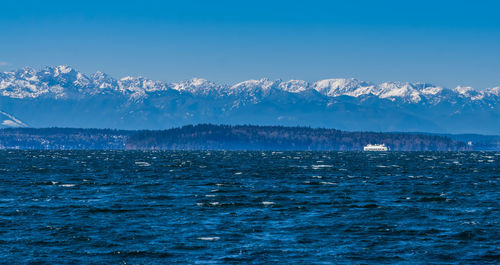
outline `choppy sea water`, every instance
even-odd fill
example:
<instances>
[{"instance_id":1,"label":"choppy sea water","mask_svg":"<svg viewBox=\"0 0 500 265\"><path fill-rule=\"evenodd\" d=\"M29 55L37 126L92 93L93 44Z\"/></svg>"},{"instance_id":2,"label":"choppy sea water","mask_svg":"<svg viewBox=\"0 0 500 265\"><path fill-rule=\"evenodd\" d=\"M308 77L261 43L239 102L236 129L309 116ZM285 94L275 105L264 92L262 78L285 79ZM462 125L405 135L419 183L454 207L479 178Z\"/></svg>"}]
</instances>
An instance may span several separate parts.
<instances>
[{"instance_id":1,"label":"choppy sea water","mask_svg":"<svg viewBox=\"0 0 500 265\"><path fill-rule=\"evenodd\" d=\"M497 264L500 260L500 152L405 152L370 153L356 152L207 152L73 151L0 151L0 257L2 263L69 264L270 264L429 264Z\"/></svg>"}]
</instances>

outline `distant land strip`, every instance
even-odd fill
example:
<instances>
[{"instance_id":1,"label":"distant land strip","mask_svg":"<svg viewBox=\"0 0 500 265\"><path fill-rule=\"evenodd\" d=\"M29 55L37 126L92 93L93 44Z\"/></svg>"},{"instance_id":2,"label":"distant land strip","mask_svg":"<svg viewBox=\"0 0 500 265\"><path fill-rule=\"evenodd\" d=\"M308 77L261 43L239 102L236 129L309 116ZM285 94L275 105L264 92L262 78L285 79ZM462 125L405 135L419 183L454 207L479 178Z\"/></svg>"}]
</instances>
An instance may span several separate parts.
<instances>
[{"instance_id":1,"label":"distant land strip","mask_svg":"<svg viewBox=\"0 0 500 265\"><path fill-rule=\"evenodd\" d=\"M61 128L12 128L0 129L0 149L41 150L251 150L344 151L360 151L367 144L385 144L393 151L461 151L484 150L500 150L500 136L490 136L473 134L453 135L440 135L423 133L385 132L350 132L333 129L301 127L239 125L226 125L198 124L163 130L143 130L139 131L104 129Z\"/></svg>"}]
</instances>

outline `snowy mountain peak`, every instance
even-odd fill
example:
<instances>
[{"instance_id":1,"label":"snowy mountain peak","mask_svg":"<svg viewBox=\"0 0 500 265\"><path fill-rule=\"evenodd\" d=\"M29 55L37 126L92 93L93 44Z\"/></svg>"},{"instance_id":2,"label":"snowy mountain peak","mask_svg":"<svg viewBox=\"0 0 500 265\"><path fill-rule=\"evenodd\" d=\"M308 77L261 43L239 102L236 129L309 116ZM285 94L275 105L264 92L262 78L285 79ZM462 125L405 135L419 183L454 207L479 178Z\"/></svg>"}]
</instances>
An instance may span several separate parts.
<instances>
[{"instance_id":1,"label":"snowy mountain peak","mask_svg":"<svg viewBox=\"0 0 500 265\"><path fill-rule=\"evenodd\" d=\"M469 86L458 86L452 90L463 96L469 98L473 100L478 100L482 99L485 95L484 94L485 91L479 91Z\"/></svg>"},{"instance_id":2,"label":"snowy mountain peak","mask_svg":"<svg viewBox=\"0 0 500 265\"><path fill-rule=\"evenodd\" d=\"M472 87L468 86L458 86L453 89L453 90L459 93L459 94L466 95L471 92L475 90Z\"/></svg>"},{"instance_id":3,"label":"snowy mountain peak","mask_svg":"<svg viewBox=\"0 0 500 265\"><path fill-rule=\"evenodd\" d=\"M261 78L263 79L253 80L247 80L236 84L231 87L231 89L236 90L254 90L260 88L265 90L270 88L274 86L278 83L279 83L279 80L274 81L267 78Z\"/></svg>"},{"instance_id":4,"label":"snowy mountain peak","mask_svg":"<svg viewBox=\"0 0 500 265\"><path fill-rule=\"evenodd\" d=\"M250 96L254 102L256 100L258 95L267 95L270 91L270 90L274 88L279 89L279 85L281 82L281 80L273 80L266 78L255 80L249 80L238 83L229 88L229 95L241 95Z\"/></svg>"},{"instance_id":5,"label":"snowy mountain peak","mask_svg":"<svg viewBox=\"0 0 500 265\"><path fill-rule=\"evenodd\" d=\"M65 65L60 65L62 66L57 66L55 69L56 76L62 74L67 74L73 71L73 68L70 67Z\"/></svg>"},{"instance_id":6,"label":"snowy mountain peak","mask_svg":"<svg viewBox=\"0 0 500 265\"><path fill-rule=\"evenodd\" d=\"M145 96L147 92L153 92L167 90L167 85L163 82L159 81L155 81L147 79L141 76L137 77L126 76L117 81L118 85L117 90L123 93L133 93L135 98Z\"/></svg>"},{"instance_id":7,"label":"snowy mountain peak","mask_svg":"<svg viewBox=\"0 0 500 265\"><path fill-rule=\"evenodd\" d=\"M436 95L442 92L444 88L443 88L439 86L428 85L426 84L416 83L417 87L420 87L420 90L421 94L426 95Z\"/></svg>"},{"instance_id":8,"label":"snowy mountain peak","mask_svg":"<svg viewBox=\"0 0 500 265\"><path fill-rule=\"evenodd\" d=\"M226 87L215 84L215 83L202 78L191 78L193 79L182 81L183 82L173 83L171 86L172 89L182 92L188 92L197 95L207 95L213 92L220 92Z\"/></svg>"},{"instance_id":9,"label":"snowy mountain peak","mask_svg":"<svg viewBox=\"0 0 500 265\"><path fill-rule=\"evenodd\" d=\"M137 77L131 76L127 76L120 78L119 81L126 82L130 82L141 81L145 79L144 77L140 76L135 76Z\"/></svg>"},{"instance_id":10,"label":"snowy mountain peak","mask_svg":"<svg viewBox=\"0 0 500 265\"><path fill-rule=\"evenodd\" d=\"M420 102L421 98L419 91L415 87L409 83L393 82L386 82L377 86L377 88L374 94L381 98L392 98L390 99L399 98L404 98L408 99L413 102Z\"/></svg>"},{"instance_id":11,"label":"snowy mountain peak","mask_svg":"<svg viewBox=\"0 0 500 265\"><path fill-rule=\"evenodd\" d=\"M485 90L486 93L490 95L500 96L500 86L496 86L498 87L489 88Z\"/></svg>"},{"instance_id":12,"label":"snowy mountain peak","mask_svg":"<svg viewBox=\"0 0 500 265\"><path fill-rule=\"evenodd\" d=\"M372 93L374 86L371 84L352 78L348 79L342 78L335 79L326 79L317 81L312 84L312 88L317 91L321 94L332 97L335 97L343 95L358 97L358 96Z\"/></svg>"},{"instance_id":13,"label":"snowy mountain peak","mask_svg":"<svg viewBox=\"0 0 500 265\"><path fill-rule=\"evenodd\" d=\"M297 93L302 92L308 90L310 85L309 84L308 82L301 80L288 80L290 81L282 82L278 85L281 90L293 93Z\"/></svg>"}]
</instances>

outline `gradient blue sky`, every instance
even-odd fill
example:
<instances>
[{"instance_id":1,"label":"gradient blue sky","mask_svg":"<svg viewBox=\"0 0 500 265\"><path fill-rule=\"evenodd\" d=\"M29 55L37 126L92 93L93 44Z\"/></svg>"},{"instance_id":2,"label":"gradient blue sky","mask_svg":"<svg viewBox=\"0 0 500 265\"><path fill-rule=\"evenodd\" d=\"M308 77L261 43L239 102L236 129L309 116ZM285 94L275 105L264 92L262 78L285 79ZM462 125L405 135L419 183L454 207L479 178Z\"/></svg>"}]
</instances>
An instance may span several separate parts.
<instances>
[{"instance_id":1,"label":"gradient blue sky","mask_svg":"<svg viewBox=\"0 0 500 265\"><path fill-rule=\"evenodd\" d=\"M424 81L448 87L467 85L482 88L500 85L500 1L313 1L263 1L259 0L247 1L90 1L2 1L0 12L0 72L27 66L38 67L66 64L88 73L100 70L117 77L128 75L140 75L157 80L172 81L201 77L218 82L229 83L263 77L312 81L326 78L353 77L368 81Z\"/></svg>"}]
</instances>

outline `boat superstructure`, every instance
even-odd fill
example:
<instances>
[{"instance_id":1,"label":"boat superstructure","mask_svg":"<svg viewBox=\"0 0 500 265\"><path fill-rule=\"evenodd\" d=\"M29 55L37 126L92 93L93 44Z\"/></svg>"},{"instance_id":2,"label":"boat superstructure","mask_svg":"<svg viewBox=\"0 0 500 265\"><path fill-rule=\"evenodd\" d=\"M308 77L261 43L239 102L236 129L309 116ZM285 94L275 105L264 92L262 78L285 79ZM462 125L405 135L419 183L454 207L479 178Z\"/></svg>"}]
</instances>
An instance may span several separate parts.
<instances>
[{"instance_id":1,"label":"boat superstructure","mask_svg":"<svg viewBox=\"0 0 500 265\"><path fill-rule=\"evenodd\" d=\"M367 144L369 145L364 146L363 150L366 151L387 151L390 149L384 144Z\"/></svg>"}]
</instances>

